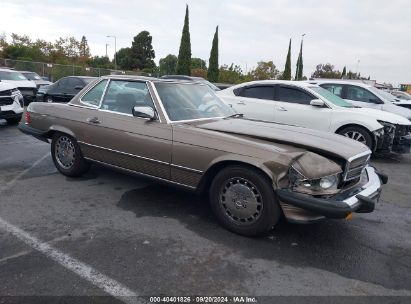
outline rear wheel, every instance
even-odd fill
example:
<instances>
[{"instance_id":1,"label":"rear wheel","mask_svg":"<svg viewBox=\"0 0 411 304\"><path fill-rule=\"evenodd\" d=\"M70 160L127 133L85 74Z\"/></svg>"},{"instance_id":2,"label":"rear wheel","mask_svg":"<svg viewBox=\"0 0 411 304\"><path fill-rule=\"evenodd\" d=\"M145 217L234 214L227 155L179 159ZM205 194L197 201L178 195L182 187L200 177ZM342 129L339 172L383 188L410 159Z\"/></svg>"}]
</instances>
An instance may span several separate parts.
<instances>
[{"instance_id":1,"label":"rear wheel","mask_svg":"<svg viewBox=\"0 0 411 304\"><path fill-rule=\"evenodd\" d=\"M44 101L45 99L45 102L49 103L53 103L54 101L52 97L50 96L45 96Z\"/></svg>"},{"instance_id":2,"label":"rear wheel","mask_svg":"<svg viewBox=\"0 0 411 304\"><path fill-rule=\"evenodd\" d=\"M354 126L350 126L352 127L347 127L340 130L338 133L339 134L352 139L360 142L364 144L370 148L372 151L373 149L373 141L371 136L367 130L363 128Z\"/></svg>"},{"instance_id":3,"label":"rear wheel","mask_svg":"<svg viewBox=\"0 0 411 304\"><path fill-rule=\"evenodd\" d=\"M273 188L269 179L262 173L254 168L243 166L230 166L219 172L212 182L210 189L210 201L212 209L220 223L229 230L242 235L249 236L253 236L261 234L270 230L278 221L281 214L281 210L275 196Z\"/></svg>"},{"instance_id":4,"label":"rear wheel","mask_svg":"<svg viewBox=\"0 0 411 304\"><path fill-rule=\"evenodd\" d=\"M89 170L90 165L83 157L80 148L75 139L70 136L66 134L60 133L56 133L53 137L51 145L51 152L54 164L59 171L63 174L67 176L73 177L80 176Z\"/></svg>"}]
</instances>

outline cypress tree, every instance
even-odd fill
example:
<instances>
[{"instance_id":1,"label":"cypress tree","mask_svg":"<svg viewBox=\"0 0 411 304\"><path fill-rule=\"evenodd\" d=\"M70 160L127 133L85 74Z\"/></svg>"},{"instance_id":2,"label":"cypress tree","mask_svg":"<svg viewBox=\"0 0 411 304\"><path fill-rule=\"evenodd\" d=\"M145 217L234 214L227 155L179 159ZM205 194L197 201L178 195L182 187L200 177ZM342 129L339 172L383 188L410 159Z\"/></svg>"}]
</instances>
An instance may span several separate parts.
<instances>
[{"instance_id":1,"label":"cypress tree","mask_svg":"<svg viewBox=\"0 0 411 304\"><path fill-rule=\"evenodd\" d=\"M302 80L303 78L303 58L302 54L303 48L303 41L302 39L301 44L299 58L299 60L298 65L299 63L298 72L298 79L296 80Z\"/></svg>"},{"instance_id":2,"label":"cypress tree","mask_svg":"<svg viewBox=\"0 0 411 304\"><path fill-rule=\"evenodd\" d=\"M207 75L208 80L212 82L218 82L219 78L219 70L218 55L219 57L218 50L218 27L217 25L216 29L212 43L212 46L210 54L209 62L209 66L208 70Z\"/></svg>"},{"instance_id":3,"label":"cypress tree","mask_svg":"<svg viewBox=\"0 0 411 304\"><path fill-rule=\"evenodd\" d=\"M291 75L291 40L290 38L288 52L286 60L285 68L283 74L283 79L286 80L291 80L292 76Z\"/></svg>"},{"instance_id":4,"label":"cypress tree","mask_svg":"<svg viewBox=\"0 0 411 304\"><path fill-rule=\"evenodd\" d=\"M183 29L182 34L179 51L177 64L176 73L180 75L186 75L190 76L191 74L191 47L189 27L189 14L188 5L186 5L186 11Z\"/></svg>"},{"instance_id":5,"label":"cypress tree","mask_svg":"<svg viewBox=\"0 0 411 304\"><path fill-rule=\"evenodd\" d=\"M342 77L343 79L346 75L346 67L344 66L342 73L341 79Z\"/></svg>"}]
</instances>

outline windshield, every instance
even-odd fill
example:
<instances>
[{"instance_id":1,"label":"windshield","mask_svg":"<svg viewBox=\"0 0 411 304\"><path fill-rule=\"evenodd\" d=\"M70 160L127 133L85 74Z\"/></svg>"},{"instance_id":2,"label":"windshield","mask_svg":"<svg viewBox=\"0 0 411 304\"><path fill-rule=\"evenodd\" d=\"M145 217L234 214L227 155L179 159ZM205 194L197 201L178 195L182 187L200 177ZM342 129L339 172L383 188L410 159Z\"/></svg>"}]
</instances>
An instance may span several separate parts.
<instances>
[{"instance_id":1,"label":"windshield","mask_svg":"<svg viewBox=\"0 0 411 304\"><path fill-rule=\"evenodd\" d=\"M33 72L29 73L21 73L29 80L41 80L41 77L36 73Z\"/></svg>"},{"instance_id":2,"label":"windshield","mask_svg":"<svg viewBox=\"0 0 411 304\"><path fill-rule=\"evenodd\" d=\"M387 101L392 102L396 102L398 101L397 98L390 94L386 92L381 90L374 87L371 87L370 90L371 91L375 94L384 99Z\"/></svg>"},{"instance_id":3,"label":"windshield","mask_svg":"<svg viewBox=\"0 0 411 304\"><path fill-rule=\"evenodd\" d=\"M232 115L236 113L232 108L223 103L207 85L183 83L166 83L156 82L155 86L158 92L160 98L169 117L172 121L191 120L196 119L209 118L224 117Z\"/></svg>"},{"instance_id":4,"label":"windshield","mask_svg":"<svg viewBox=\"0 0 411 304\"><path fill-rule=\"evenodd\" d=\"M310 89L314 91L320 95L327 100L333 103L334 105L342 107L351 108L354 106L352 105L336 95L335 95L329 91L321 87L310 87Z\"/></svg>"},{"instance_id":5,"label":"windshield","mask_svg":"<svg viewBox=\"0 0 411 304\"><path fill-rule=\"evenodd\" d=\"M217 87L217 86L210 82L206 80L204 80L200 81L207 85L213 90L215 91L219 91L222 90Z\"/></svg>"},{"instance_id":6,"label":"windshield","mask_svg":"<svg viewBox=\"0 0 411 304\"><path fill-rule=\"evenodd\" d=\"M12 71L0 71L0 80L7 80L20 81L27 80L27 78L22 74L18 72Z\"/></svg>"}]
</instances>

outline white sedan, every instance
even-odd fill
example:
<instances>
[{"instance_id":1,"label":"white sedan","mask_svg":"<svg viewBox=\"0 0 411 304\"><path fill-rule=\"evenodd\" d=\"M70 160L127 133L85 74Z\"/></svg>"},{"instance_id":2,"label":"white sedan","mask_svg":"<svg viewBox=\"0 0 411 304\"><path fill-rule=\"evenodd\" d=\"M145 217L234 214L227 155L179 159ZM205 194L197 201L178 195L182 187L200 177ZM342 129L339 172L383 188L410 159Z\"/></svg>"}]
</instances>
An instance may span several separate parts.
<instances>
[{"instance_id":1,"label":"white sedan","mask_svg":"<svg viewBox=\"0 0 411 304\"><path fill-rule=\"evenodd\" d=\"M243 114L247 118L305 127L339 134L364 143L374 151L381 153L393 152L402 153L409 153L411 146L411 122L407 119L398 115L378 110L355 107L323 88L309 83L288 81L267 80L265 81L257 81L240 84L218 92L217 95L238 112Z\"/></svg>"}]
</instances>

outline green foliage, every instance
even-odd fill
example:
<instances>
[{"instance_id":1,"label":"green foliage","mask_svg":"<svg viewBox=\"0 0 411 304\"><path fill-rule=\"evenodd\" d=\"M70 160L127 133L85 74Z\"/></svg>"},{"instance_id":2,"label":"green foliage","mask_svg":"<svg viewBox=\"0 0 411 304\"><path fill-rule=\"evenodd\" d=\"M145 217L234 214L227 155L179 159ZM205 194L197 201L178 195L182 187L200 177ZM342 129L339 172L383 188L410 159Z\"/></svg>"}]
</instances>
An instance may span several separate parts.
<instances>
[{"instance_id":1,"label":"green foliage","mask_svg":"<svg viewBox=\"0 0 411 304\"><path fill-rule=\"evenodd\" d=\"M303 80L303 58L302 54L303 46L303 41L301 41L300 51L299 54L296 67L296 71L295 80Z\"/></svg>"},{"instance_id":2,"label":"green foliage","mask_svg":"<svg viewBox=\"0 0 411 304\"><path fill-rule=\"evenodd\" d=\"M207 70L203 69L194 68L196 69L191 69L191 76L204 78L205 80L207 77Z\"/></svg>"},{"instance_id":3,"label":"green foliage","mask_svg":"<svg viewBox=\"0 0 411 304\"><path fill-rule=\"evenodd\" d=\"M329 63L325 64L320 64L316 66L316 70L315 71L311 76L313 78L323 78L336 79L341 78L341 72L337 70L334 70L334 66Z\"/></svg>"},{"instance_id":4,"label":"green foliage","mask_svg":"<svg viewBox=\"0 0 411 304\"><path fill-rule=\"evenodd\" d=\"M285 67L284 71L282 75L282 79L287 80L291 80L292 77L291 72L291 40L290 38L289 45L286 61Z\"/></svg>"},{"instance_id":5,"label":"green foliage","mask_svg":"<svg viewBox=\"0 0 411 304\"><path fill-rule=\"evenodd\" d=\"M132 69L132 64L131 49L129 48L120 48L122 49L118 50L115 56L116 56L117 64L121 69L130 70Z\"/></svg>"},{"instance_id":6,"label":"green foliage","mask_svg":"<svg viewBox=\"0 0 411 304\"><path fill-rule=\"evenodd\" d=\"M148 31L141 31L138 35L134 37L130 51L131 59L131 68L141 70L147 68L151 69L155 67L154 59L155 57L155 53L152 46L152 37Z\"/></svg>"},{"instance_id":7,"label":"green foliage","mask_svg":"<svg viewBox=\"0 0 411 304\"><path fill-rule=\"evenodd\" d=\"M176 73L177 59L178 58L174 55L170 54L165 57L166 58L161 58L159 62L159 71L160 75L172 75Z\"/></svg>"},{"instance_id":8,"label":"green foliage","mask_svg":"<svg viewBox=\"0 0 411 304\"><path fill-rule=\"evenodd\" d=\"M257 67L249 73L252 79L255 80L259 80L276 79L278 78L280 73L279 72L273 62L274 61L263 62L265 61L262 61L258 62Z\"/></svg>"},{"instance_id":9,"label":"green foliage","mask_svg":"<svg viewBox=\"0 0 411 304\"><path fill-rule=\"evenodd\" d=\"M218 41L218 27L217 25L216 30L213 38L209 61L209 67L207 75L208 80L212 82L217 82L219 79L219 63L218 56L219 58Z\"/></svg>"},{"instance_id":10,"label":"green foliage","mask_svg":"<svg viewBox=\"0 0 411 304\"><path fill-rule=\"evenodd\" d=\"M341 76L341 78L345 78L346 74L347 74L346 70L346 66L344 66Z\"/></svg>"},{"instance_id":11,"label":"green foliage","mask_svg":"<svg viewBox=\"0 0 411 304\"><path fill-rule=\"evenodd\" d=\"M242 82L245 81L245 76L243 76L240 66L232 64L230 66L226 65L221 66L219 70L219 78L218 82L222 83L233 84L237 84Z\"/></svg>"},{"instance_id":12,"label":"green foliage","mask_svg":"<svg viewBox=\"0 0 411 304\"><path fill-rule=\"evenodd\" d=\"M201 69L205 70L207 69L206 65L206 61L200 58L191 58L191 69Z\"/></svg>"},{"instance_id":13,"label":"green foliage","mask_svg":"<svg viewBox=\"0 0 411 304\"><path fill-rule=\"evenodd\" d=\"M114 67L113 63L110 61L108 57L104 56L95 56L87 60L87 65L91 67L98 68L113 69Z\"/></svg>"},{"instance_id":14,"label":"green foliage","mask_svg":"<svg viewBox=\"0 0 411 304\"><path fill-rule=\"evenodd\" d=\"M180 75L191 75L191 47L189 27L189 14L188 5L186 5L186 11L183 29L182 34L179 51L177 64L176 73Z\"/></svg>"}]
</instances>

